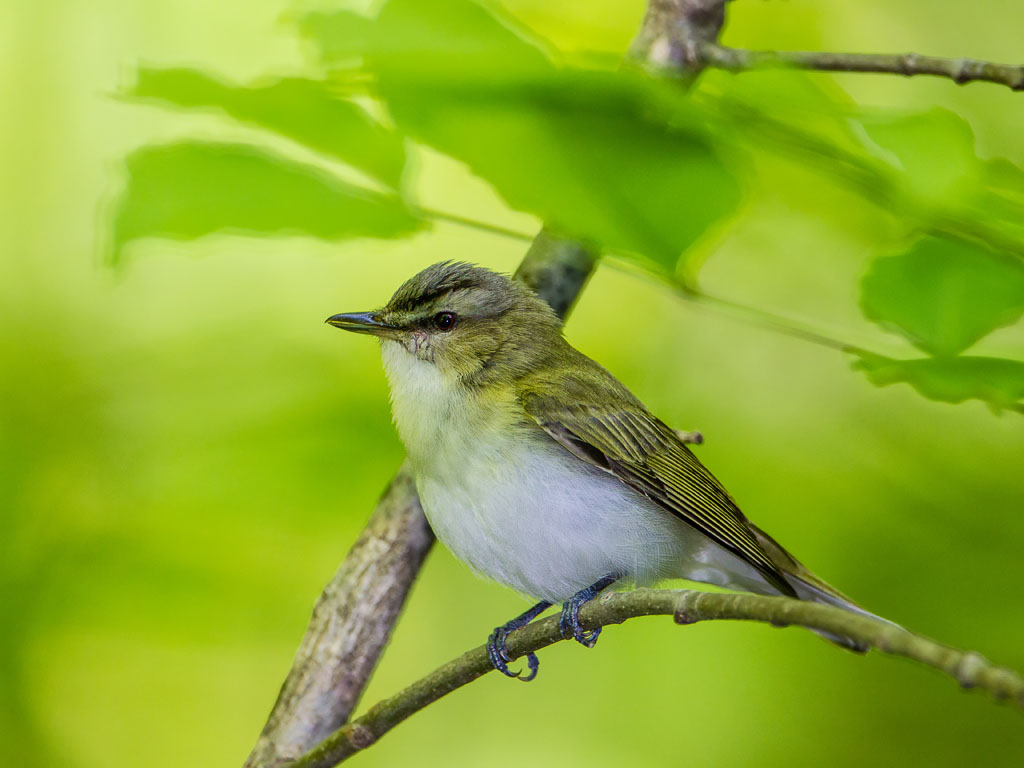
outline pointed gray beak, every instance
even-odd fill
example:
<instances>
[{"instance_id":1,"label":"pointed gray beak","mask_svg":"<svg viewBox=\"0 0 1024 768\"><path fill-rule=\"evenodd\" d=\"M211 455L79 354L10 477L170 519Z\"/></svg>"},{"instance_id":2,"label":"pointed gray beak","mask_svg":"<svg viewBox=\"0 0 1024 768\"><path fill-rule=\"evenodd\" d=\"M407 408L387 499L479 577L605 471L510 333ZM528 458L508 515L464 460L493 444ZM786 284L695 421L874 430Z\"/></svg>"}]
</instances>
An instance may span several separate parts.
<instances>
[{"instance_id":1,"label":"pointed gray beak","mask_svg":"<svg viewBox=\"0 0 1024 768\"><path fill-rule=\"evenodd\" d=\"M389 330L394 330L394 327L381 322L377 318L377 312L365 312L363 313L344 313L331 316L325 322L335 327L352 332L378 335Z\"/></svg>"}]
</instances>

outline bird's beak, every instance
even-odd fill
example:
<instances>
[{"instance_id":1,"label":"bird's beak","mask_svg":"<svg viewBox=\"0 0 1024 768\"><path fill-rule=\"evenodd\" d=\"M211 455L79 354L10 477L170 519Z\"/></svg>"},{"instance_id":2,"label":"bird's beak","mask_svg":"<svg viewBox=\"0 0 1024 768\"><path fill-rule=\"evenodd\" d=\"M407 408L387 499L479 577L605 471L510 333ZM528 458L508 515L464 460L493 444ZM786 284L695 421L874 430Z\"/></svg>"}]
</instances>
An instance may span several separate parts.
<instances>
[{"instance_id":1,"label":"bird's beak","mask_svg":"<svg viewBox=\"0 0 1024 768\"><path fill-rule=\"evenodd\" d=\"M331 316L325 322L335 327L352 332L380 335L395 328L380 321L375 312L366 312L362 313L344 313Z\"/></svg>"}]
</instances>

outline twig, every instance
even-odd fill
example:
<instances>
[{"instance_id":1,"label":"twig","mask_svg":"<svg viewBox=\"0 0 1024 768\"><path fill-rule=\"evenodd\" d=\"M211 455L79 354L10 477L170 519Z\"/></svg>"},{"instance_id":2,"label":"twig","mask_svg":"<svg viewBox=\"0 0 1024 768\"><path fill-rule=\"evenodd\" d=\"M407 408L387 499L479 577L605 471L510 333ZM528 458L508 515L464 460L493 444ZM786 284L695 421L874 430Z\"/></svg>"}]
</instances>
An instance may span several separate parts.
<instances>
[{"instance_id":1,"label":"twig","mask_svg":"<svg viewBox=\"0 0 1024 768\"><path fill-rule=\"evenodd\" d=\"M423 218L441 221L528 243L532 243L535 236L506 227L460 215L439 209L425 206L412 206L416 214Z\"/></svg>"},{"instance_id":2,"label":"twig","mask_svg":"<svg viewBox=\"0 0 1024 768\"><path fill-rule=\"evenodd\" d=\"M885 73L908 76L927 75L948 78L959 84L981 81L1008 86L1013 90L1024 90L1024 66L1009 65L966 58L949 58L919 55L915 53L899 54L879 54L790 51L758 51L726 47L715 43L702 43L694 54L697 61L704 65L737 72L768 68L790 68L834 72Z\"/></svg>"},{"instance_id":3,"label":"twig","mask_svg":"<svg viewBox=\"0 0 1024 768\"><path fill-rule=\"evenodd\" d=\"M787 598L687 590L642 590L609 594L584 606L580 612L581 624L587 629L619 623L638 616L672 615L680 625L709 620L737 619L764 622L777 626L795 625L851 638L883 652L912 659L951 675L964 688L979 687L1000 701L1007 700L1024 707L1024 680L1012 670L996 667L979 654L957 650L885 622L826 605ZM492 671L485 648L480 646L451 661L394 696L375 705L362 716L337 731L289 768L329 768L367 747L411 715L458 688ZM555 615L509 634L508 647L511 656L520 657L562 640Z\"/></svg>"}]
</instances>

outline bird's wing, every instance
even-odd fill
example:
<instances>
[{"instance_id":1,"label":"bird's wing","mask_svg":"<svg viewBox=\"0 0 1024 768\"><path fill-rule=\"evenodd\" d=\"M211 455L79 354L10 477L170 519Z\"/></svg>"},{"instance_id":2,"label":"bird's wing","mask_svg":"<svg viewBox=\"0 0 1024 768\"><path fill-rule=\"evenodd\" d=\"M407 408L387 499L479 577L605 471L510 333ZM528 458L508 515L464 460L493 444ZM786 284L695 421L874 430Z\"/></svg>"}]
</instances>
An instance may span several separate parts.
<instances>
[{"instance_id":1,"label":"bird's wing","mask_svg":"<svg viewBox=\"0 0 1024 768\"><path fill-rule=\"evenodd\" d=\"M552 438L576 456L614 475L627 485L658 504L756 568L771 584L787 595L795 596L794 589L755 536L747 520L725 489L670 428L652 415L609 373L595 365L587 375L566 377L520 393L522 407Z\"/></svg>"}]
</instances>

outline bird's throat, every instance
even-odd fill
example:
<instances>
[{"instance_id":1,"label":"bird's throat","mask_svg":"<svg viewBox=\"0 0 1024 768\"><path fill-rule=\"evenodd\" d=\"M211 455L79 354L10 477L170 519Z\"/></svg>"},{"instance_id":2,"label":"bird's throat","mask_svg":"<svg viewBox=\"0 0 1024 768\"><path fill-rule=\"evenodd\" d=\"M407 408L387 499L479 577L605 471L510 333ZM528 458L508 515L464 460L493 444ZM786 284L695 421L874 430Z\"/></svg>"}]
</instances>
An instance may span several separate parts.
<instances>
[{"instance_id":1,"label":"bird's throat","mask_svg":"<svg viewBox=\"0 0 1024 768\"><path fill-rule=\"evenodd\" d=\"M459 377L430 362L419 359L397 343L385 341L382 345L382 358L391 393L392 412L397 429L416 470L422 472L441 472L456 471L462 464L467 453L478 449L481 443L491 444L495 441L513 440L522 428L522 415L515 407L515 392L510 386L507 391L497 388L470 388L465 386Z\"/></svg>"}]
</instances>

